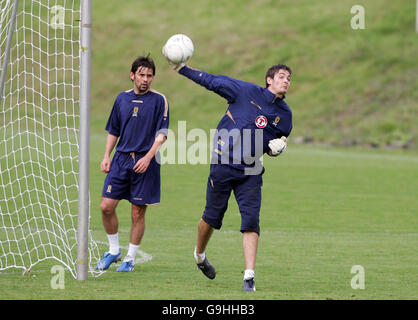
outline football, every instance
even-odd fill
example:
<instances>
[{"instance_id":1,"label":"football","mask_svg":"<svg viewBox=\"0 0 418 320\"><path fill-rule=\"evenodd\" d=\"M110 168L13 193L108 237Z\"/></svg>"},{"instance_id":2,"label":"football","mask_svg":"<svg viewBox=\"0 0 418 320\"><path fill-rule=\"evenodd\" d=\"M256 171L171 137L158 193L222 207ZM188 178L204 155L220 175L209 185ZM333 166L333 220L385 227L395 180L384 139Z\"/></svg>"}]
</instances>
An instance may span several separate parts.
<instances>
[{"instance_id":1,"label":"football","mask_svg":"<svg viewBox=\"0 0 418 320\"><path fill-rule=\"evenodd\" d=\"M194 50L194 46L192 40L187 36L183 34L175 34L169 38L163 47L162 50L163 55L169 60L176 64L186 62L193 54Z\"/></svg>"}]
</instances>

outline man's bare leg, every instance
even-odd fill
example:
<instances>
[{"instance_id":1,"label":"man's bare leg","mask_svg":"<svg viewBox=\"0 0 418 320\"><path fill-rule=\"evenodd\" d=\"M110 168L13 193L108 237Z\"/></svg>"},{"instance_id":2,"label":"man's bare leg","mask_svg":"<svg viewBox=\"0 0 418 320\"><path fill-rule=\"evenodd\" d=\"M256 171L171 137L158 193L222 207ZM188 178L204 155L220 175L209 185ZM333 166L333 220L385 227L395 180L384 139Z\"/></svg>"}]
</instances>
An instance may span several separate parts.
<instances>
[{"instance_id":1,"label":"man's bare leg","mask_svg":"<svg viewBox=\"0 0 418 320\"><path fill-rule=\"evenodd\" d=\"M255 273L255 266L259 235L255 232L244 232L243 237L243 245L245 268L244 276L244 280L243 291L255 291L254 279Z\"/></svg>"},{"instance_id":2,"label":"man's bare leg","mask_svg":"<svg viewBox=\"0 0 418 320\"><path fill-rule=\"evenodd\" d=\"M139 245L141 241L145 231L145 215L147 207L146 205L136 205L132 204L132 224L130 238L130 243L134 244L135 245Z\"/></svg>"},{"instance_id":3,"label":"man's bare leg","mask_svg":"<svg viewBox=\"0 0 418 320\"><path fill-rule=\"evenodd\" d=\"M202 271L204 275L210 279L214 279L216 275L215 269L208 261L205 254L205 250L208 243L213 232L214 228L207 223L202 219L198 223L198 231L196 245L194 255L198 268Z\"/></svg>"},{"instance_id":4,"label":"man's bare leg","mask_svg":"<svg viewBox=\"0 0 418 320\"><path fill-rule=\"evenodd\" d=\"M243 237L243 247L244 255L245 269L248 270L255 270L256 254L257 254L258 242L259 235L255 232L244 232Z\"/></svg>"},{"instance_id":5,"label":"man's bare leg","mask_svg":"<svg viewBox=\"0 0 418 320\"><path fill-rule=\"evenodd\" d=\"M202 219L199 222L198 226L198 230L196 246L196 253L199 254L203 254L205 251L207 245L212 235L214 230L212 226L211 226Z\"/></svg>"},{"instance_id":6,"label":"man's bare leg","mask_svg":"<svg viewBox=\"0 0 418 320\"><path fill-rule=\"evenodd\" d=\"M107 198L103 197L101 202L100 207L102 214L102 219L104 227L105 230L107 234L116 234L118 231L118 219L116 213L116 208L119 202L119 200Z\"/></svg>"},{"instance_id":7,"label":"man's bare leg","mask_svg":"<svg viewBox=\"0 0 418 320\"><path fill-rule=\"evenodd\" d=\"M101 202L100 207L102 214L102 219L104 227L109 243L109 251L103 255L103 258L97 263L96 269L103 270L108 269L111 264L121 259L120 249L118 235L118 219L116 213L116 208L118 204L119 200L112 199L103 197Z\"/></svg>"},{"instance_id":8,"label":"man's bare leg","mask_svg":"<svg viewBox=\"0 0 418 320\"><path fill-rule=\"evenodd\" d=\"M135 259L137 253L142 239L145 231L145 215L147 207L146 205L138 205L132 204L132 208L131 213L132 223L130 236L130 240L127 254L125 258L124 257L124 262L129 262L134 263Z\"/></svg>"}]
</instances>

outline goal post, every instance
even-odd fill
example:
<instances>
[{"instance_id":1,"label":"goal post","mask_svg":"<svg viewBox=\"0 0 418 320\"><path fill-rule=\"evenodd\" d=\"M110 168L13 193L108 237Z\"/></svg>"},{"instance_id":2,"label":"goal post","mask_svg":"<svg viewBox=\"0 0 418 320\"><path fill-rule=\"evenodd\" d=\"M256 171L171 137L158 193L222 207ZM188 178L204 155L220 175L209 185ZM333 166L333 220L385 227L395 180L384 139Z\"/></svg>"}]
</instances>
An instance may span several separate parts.
<instances>
[{"instance_id":1,"label":"goal post","mask_svg":"<svg viewBox=\"0 0 418 320\"><path fill-rule=\"evenodd\" d=\"M6 39L6 43L4 57L3 57L1 73L0 78L0 97L4 96L3 95L4 84L9 60L10 51L13 35L14 28L16 20L17 11L18 5L18 1L20 0L14 0L12 12ZM2 13L2 21L3 19L3 11ZM7 30L5 27L4 30Z\"/></svg>"},{"instance_id":2,"label":"goal post","mask_svg":"<svg viewBox=\"0 0 418 320\"><path fill-rule=\"evenodd\" d=\"M89 194L89 156L91 33L91 0L0 0L0 222L0 272L10 268L17 268L28 271L41 261L53 259L64 265L75 279L86 280L89 273L95 276L103 273L93 270L100 257L99 248L92 236L89 226L90 199Z\"/></svg>"},{"instance_id":3,"label":"goal post","mask_svg":"<svg viewBox=\"0 0 418 320\"><path fill-rule=\"evenodd\" d=\"M77 280L86 280L88 273L88 243L89 201L89 154L90 144L89 140L90 134L89 128L90 124L90 79L91 57L91 0L82 0L81 9L81 14L80 61L80 150L79 173L79 189L78 224L78 234L77 267Z\"/></svg>"}]
</instances>

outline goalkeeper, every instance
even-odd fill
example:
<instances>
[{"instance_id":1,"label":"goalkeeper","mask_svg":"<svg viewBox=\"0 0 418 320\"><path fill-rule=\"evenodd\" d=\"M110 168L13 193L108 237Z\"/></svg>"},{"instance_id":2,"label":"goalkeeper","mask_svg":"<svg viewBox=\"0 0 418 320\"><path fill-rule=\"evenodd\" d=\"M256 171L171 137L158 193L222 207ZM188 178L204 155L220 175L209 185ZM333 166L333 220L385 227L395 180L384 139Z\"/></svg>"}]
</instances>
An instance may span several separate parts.
<instances>
[{"instance_id":1,"label":"goalkeeper","mask_svg":"<svg viewBox=\"0 0 418 320\"><path fill-rule=\"evenodd\" d=\"M160 203L160 164L156 161L155 157L160 147L166 140L169 122L168 103L165 96L150 88L155 75L155 64L151 58L141 56L134 61L131 68L130 77L133 83L133 89L121 93L117 96L106 126L108 133L104 157L101 163L101 170L107 174L104 184L101 203L102 219L109 243L109 250L98 263L96 269L105 270L114 262L121 260L121 253L118 236L118 219L115 210L120 200L125 199L131 202L132 224L128 252L123 262L117 271L128 272L133 270L135 257L145 230L145 213L148 205ZM110 160L111 153L117 142L116 151L112 160Z\"/></svg>"},{"instance_id":2,"label":"goalkeeper","mask_svg":"<svg viewBox=\"0 0 418 320\"><path fill-rule=\"evenodd\" d=\"M266 77L266 88L225 76L215 75L191 68L183 64L175 64L169 61L170 65L180 74L226 99L228 103L228 107L217 128L217 132L214 137L214 144L210 169L207 186L206 203L203 215L198 225L198 231L194 257L198 267L208 278L214 279L216 274L214 267L209 263L205 254L205 250L214 229L220 229L232 189L241 213L241 226L240 230L243 234L243 245L245 268L243 287L243 291L255 291L255 284L254 280L256 256L260 231L259 224L259 215L261 203L261 196L262 176L264 169L259 159L265 153L271 156L278 156L287 148L286 140L292 129L292 113L284 99L290 84L292 70L287 66L282 64L274 65L267 70Z\"/></svg>"}]
</instances>

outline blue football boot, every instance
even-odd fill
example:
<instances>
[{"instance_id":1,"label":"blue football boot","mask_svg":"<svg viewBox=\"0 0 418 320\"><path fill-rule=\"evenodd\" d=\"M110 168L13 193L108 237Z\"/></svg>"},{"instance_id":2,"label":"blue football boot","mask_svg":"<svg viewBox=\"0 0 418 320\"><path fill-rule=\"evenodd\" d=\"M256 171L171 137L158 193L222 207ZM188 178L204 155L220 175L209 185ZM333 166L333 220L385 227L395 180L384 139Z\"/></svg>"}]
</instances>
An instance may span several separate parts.
<instances>
[{"instance_id":1,"label":"blue football boot","mask_svg":"<svg viewBox=\"0 0 418 320\"><path fill-rule=\"evenodd\" d=\"M129 272L134 270L134 264L132 260L128 261L124 261L121 265L117 270L119 272Z\"/></svg>"},{"instance_id":2,"label":"blue football boot","mask_svg":"<svg viewBox=\"0 0 418 320\"><path fill-rule=\"evenodd\" d=\"M102 259L99 261L96 267L96 270L104 270L108 269L111 264L121 260L122 255L120 250L119 253L115 255L111 255L109 252L105 252Z\"/></svg>"}]
</instances>

